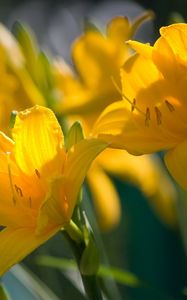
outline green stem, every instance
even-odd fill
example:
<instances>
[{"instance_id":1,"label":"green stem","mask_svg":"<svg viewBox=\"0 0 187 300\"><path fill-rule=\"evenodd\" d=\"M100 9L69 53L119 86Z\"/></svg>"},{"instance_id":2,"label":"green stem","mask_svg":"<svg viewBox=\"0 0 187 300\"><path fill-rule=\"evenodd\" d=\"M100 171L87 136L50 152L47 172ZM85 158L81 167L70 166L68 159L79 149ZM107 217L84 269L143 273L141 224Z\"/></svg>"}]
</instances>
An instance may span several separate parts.
<instances>
[{"instance_id":1,"label":"green stem","mask_svg":"<svg viewBox=\"0 0 187 300\"><path fill-rule=\"evenodd\" d=\"M70 221L68 224L64 225L64 230L66 231L73 241L76 241L77 243L81 243L83 239L83 235L81 231L77 225L71 220Z\"/></svg>"},{"instance_id":2,"label":"green stem","mask_svg":"<svg viewBox=\"0 0 187 300\"><path fill-rule=\"evenodd\" d=\"M92 300L103 300L103 298L100 289L98 287L98 283L96 275L91 275L93 276L82 276L82 281L87 295L87 299Z\"/></svg>"},{"instance_id":3,"label":"green stem","mask_svg":"<svg viewBox=\"0 0 187 300\"><path fill-rule=\"evenodd\" d=\"M63 236L64 236L68 243L71 248L77 263L80 273L85 291L87 300L103 300L98 281L96 274L91 275L87 275L81 274L80 268L80 264L83 251L84 251L85 247L84 241L78 243L74 240L71 237L68 233L67 231L62 231Z\"/></svg>"}]
</instances>

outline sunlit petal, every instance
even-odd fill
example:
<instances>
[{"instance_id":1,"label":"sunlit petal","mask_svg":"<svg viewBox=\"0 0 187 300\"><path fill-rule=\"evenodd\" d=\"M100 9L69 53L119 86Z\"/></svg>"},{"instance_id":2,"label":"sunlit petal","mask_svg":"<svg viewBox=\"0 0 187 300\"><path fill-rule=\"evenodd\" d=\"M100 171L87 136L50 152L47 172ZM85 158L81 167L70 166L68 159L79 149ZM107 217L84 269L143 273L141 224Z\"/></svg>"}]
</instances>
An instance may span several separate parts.
<instances>
[{"instance_id":1,"label":"sunlit petal","mask_svg":"<svg viewBox=\"0 0 187 300\"><path fill-rule=\"evenodd\" d=\"M185 23L181 24L174 24L166 27L162 27L160 30L161 36L165 39L166 39L171 48L173 52L176 56L176 59L181 59L185 62L187 62L186 55L187 47L186 49L187 33L187 24L183 24Z\"/></svg>"},{"instance_id":2,"label":"sunlit petal","mask_svg":"<svg viewBox=\"0 0 187 300\"><path fill-rule=\"evenodd\" d=\"M148 44L143 44L137 41L130 40L125 43L127 44L133 48L137 53L142 55L143 57L148 58L152 58L153 47Z\"/></svg>"},{"instance_id":3,"label":"sunlit petal","mask_svg":"<svg viewBox=\"0 0 187 300\"><path fill-rule=\"evenodd\" d=\"M55 228L51 229L51 231L39 236L36 236L33 228L21 228L14 230L16 229L7 228L9 229L5 229L0 232L0 275L2 275L12 266L16 263L23 259L23 258L36 248L42 244L47 240L53 235L54 235L57 230L59 230L59 228Z\"/></svg>"},{"instance_id":4,"label":"sunlit petal","mask_svg":"<svg viewBox=\"0 0 187 300\"><path fill-rule=\"evenodd\" d=\"M93 135L98 137L109 143L110 147L126 149L130 153L137 155L145 153L149 153L174 146L177 143L169 139L169 135L168 137L162 134L162 130L158 127L156 131L152 125L146 127L145 120L143 126L140 126L139 119L138 121L139 116L136 117L129 112L126 108L126 104L124 101L120 101L108 106L97 121L93 130Z\"/></svg>"},{"instance_id":5,"label":"sunlit petal","mask_svg":"<svg viewBox=\"0 0 187 300\"><path fill-rule=\"evenodd\" d=\"M91 139L89 140L83 140L77 144L69 151L66 165L64 171L66 181L64 185L65 192L67 205L70 216L71 214L76 202L78 193L87 173L89 166L99 153L107 147L107 143L104 142L97 139Z\"/></svg>"},{"instance_id":6,"label":"sunlit petal","mask_svg":"<svg viewBox=\"0 0 187 300\"><path fill-rule=\"evenodd\" d=\"M45 172L46 175L53 176L53 173L59 173L62 169L63 162L64 158L63 147L63 135L60 126L57 121L52 111L48 109L43 107L36 106L31 109L29 109L19 113L16 119L16 122L13 131L13 136L15 143L15 154L16 160L21 170L26 173L30 175L36 173L36 175L40 176L40 172ZM45 165L45 170L43 169Z\"/></svg>"},{"instance_id":7,"label":"sunlit petal","mask_svg":"<svg viewBox=\"0 0 187 300\"><path fill-rule=\"evenodd\" d=\"M9 138L2 132L0 132L0 152L6 153L10 153L13 152L14 146L14 142Z\"/></svg>"},{"instance_id":8,"label":"sunlit petal","mask_svg":"<svg viewBox=\"0 0 187 300\"><path fill-rule=\"evenodd\" d=\"M65 192L65 187L66 181L65 183L64 177L60 177L56 179L51 183L51 189L49 193L47 195L40 209L37 222L37 233L41 233L46 230L46 228L55 226L58 223L61 228L66 223L68 223L71 218L73 212L69 210L69 203L67 202L67 198ZM72 189L74 188L73 186Z\"/></svg>"}]
</instances>

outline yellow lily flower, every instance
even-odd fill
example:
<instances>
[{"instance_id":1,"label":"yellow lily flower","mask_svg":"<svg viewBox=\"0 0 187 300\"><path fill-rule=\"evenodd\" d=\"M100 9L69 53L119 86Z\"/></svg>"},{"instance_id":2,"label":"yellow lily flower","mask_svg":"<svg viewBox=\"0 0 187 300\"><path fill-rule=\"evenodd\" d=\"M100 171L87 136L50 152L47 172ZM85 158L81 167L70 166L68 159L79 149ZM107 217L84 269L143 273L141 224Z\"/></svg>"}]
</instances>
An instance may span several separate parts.
<instances>
[{"instance_id":1,"label":"yellow lily flower","mask_svg":"<svg viewBox=\"0 0 187 300\"><path fill-rule=\"evenodd\" d=\"M104 108L112 102L116 102L121 96L112 81L112 79L120 86L119 70L130 54L129 47L124 43L133 35L137 28L146 18L150 18L151 14L149 12L131 24L126 17L117 17L111 20L107 26L106 36L103 36L99 31L87 30L74 44L72 50L73 61L78 74L76 76L69 67L62 61L55 64L55 72L57 80L57 85L62 93L62 101L60 104L60 108L63 113L67 114L68 120L81 120L86 134L89 135L95 121ZM127 153L117 150L113 151L108 149L98 156L92 165L87 175L87 180L91 194L92 194L100 228L103 230L110 230L119 223L121 212L119 196L113 183L109 175L116 176L123 180L132 181L137 184L150 200L151 204L158 212L160 217L167 224L174 225L176 221L174 206L176 195L175 190L171 182L165 173L162 176L162 168L160 162L148 157L136 158ZM168 193L163 193L163 181L168 188ZM145 166L137 171L136 167L141 163Z\"/></svg>"},{"instance_id":2,"label":"yellow lily flower","mask_svg":"<svg viewBox=\"0 0 187 300\"><path fill-rule=\"evenodd\" d=\"M186 102L187 94L186 90L187 78L187 62L186 58L187 54L186 46L187 38L187 24L175 24L160 29L161 36L152 47L147 44L143 44L133 41L129 41L129 44L136 50L137 54L133 55L125 64L121 71L123 91L123 101L111 105L105 110L96 124L95 129L95 133L106 141L110 141L112 146L125 149L134 154L150 153L163 150L166 150L165 162L169 170L178 183L187 190L187 179L186 175L187 169L186 157L187 149L187 141Z\"/></svg>"},{"instance_id":3,"label":"yellow lily flower","mask_svg":"<svg viewBox=\"0 0 187 300\"><path fill-rule=\"evenodd\" d=\"M0 129L8 133L9 131L9 125L10 115L12 110L20 110L32 106L36 104L43 105L45 104L45 102L42 95L41 95L26 69L25 63L25 59L21 50L21 49L16 40L10 32L0 23L0 53L1 57L0 64L0 103L1 107L0 114Z\"/></svg>"},{"instance_id":4,"label":"yellow lily flower","mask_svg":"<svg viewBox=\"0 0 187 300\"><path fill-rule=\"evenodd\" d=\"M88 28L85 33L76 40L72 47L72 59L78 75L77 75L62 61L57 61L55 65L55 72L57 80L57 84L62 93L62 100L59 109L65 114L77 115L90 127L105 107L109 104L120 99L120 95L115 86L113 81L120 85L119 69L123 65L129 54L130 47L125 44L125 41L132 37L135 32L142 22L152 17L152 13L147 12L132 23L125 17L114 17L107 25L105 37L101 32Z\"/></svg>"},{"instance_id":5,"label":"yellow lily flower","mask_svg":"<svg viewBox=\"0 0 187 300\"><path fill-rule=\"evenodd\" d=\"M54 114L50 109L44 107L36 106L19 113L16 118L15 125L12 131L13 141L0 131L0 188L1 192L0 207L0 224L5 228L0 231L0 276L13 265L21 260L34 249L43 243L47 240L70 221L76 202L78 193L82 184L88 168L93 159L106 147L106 143L101 142L97 139L83 140L73 146L67 152L64 147L63 134Z\"/></svg>"}]
</instances>

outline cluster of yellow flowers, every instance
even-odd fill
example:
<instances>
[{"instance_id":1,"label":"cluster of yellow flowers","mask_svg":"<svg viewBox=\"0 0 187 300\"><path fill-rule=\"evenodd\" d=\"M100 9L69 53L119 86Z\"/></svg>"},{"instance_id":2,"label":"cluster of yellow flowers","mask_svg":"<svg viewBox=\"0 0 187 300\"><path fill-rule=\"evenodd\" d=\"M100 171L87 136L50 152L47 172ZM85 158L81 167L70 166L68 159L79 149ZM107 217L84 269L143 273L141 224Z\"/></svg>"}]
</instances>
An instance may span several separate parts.
<instances>
[{"instance_id":1,"label":"cluster of yellow flowers","mask_svg":"<svg viewBox=\"0 0 187 300\"><path fill-rule=\"evenodd\" d=\"M167 224L174 225L176 221L174 202L176 198L176 190L158 158L151 156L132 156L166 150L165 162L169 170L178 183L187 189L186 136L186 102L187 61L186 56L187 24L177 24L162 28L160 37L153 46L130 40L140 24L151 16L149 12L131 23L125 17L116 17L107 24L106 35L91 27L86 29L83 35L76 40L72 48L72 56L75 72L61 59L51 62L42 54L25 29L20 26L17 27L16 38L1 24L0 29L0 130L0 189L1 193L0 204L0 224L4 229L0 231L0 275L70 222L80 189L86 176L88 185L93 198L101 229L110 229L118 223L120 218L120 200L110 175L132 182L140 187L157 211L159 215ZM64 129L77 121L81 122L85 137L80 137L76 126L72 127L71 141L64 136L56 116ZM12 131L9 126L12 110L18 111Z\"/></svg>"}]
</instances>

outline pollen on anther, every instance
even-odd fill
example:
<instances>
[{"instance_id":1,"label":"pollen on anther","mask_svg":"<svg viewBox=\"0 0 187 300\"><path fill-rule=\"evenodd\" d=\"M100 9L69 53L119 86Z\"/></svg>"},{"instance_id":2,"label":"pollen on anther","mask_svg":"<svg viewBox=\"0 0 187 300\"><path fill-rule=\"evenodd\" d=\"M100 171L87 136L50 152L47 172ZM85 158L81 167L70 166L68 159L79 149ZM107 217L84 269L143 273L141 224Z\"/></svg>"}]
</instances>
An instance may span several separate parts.
<instances>
[{"instance_id":1,"label":"pollen on anther","mask_svg":"<svg viewBox=\"0 0 187 300\"><path fill-rule=\"evenodd\" d=\"M21 189L21 188L16 185L15 184L15 189L17 193L20 197L23 197L23 193Z\"/></svg>"},{"instance_id":2,"label":"pollen on anther","mask_svg":"<svg viewBox=\"0 0 187 300\"><path fill-rule=\"evenodd\" d=\"M150 110L147 106L145 117L145 125L148 126L149 126L149 122L151 119Z\"/></svg>"},{"instance_id":3,"label":"pollen on anther","mask_svg":"<svg viewBox=\"0 0 187 300\"><path fill-rule=\"evenodd\" d=\"M40 173L36 168L35 170L36 175L39 179L41 177Z\"/></svg>"},{"instance_id":4,"label":"pollen on anther","mask_svg":"<svg viewBox=\"0 0 187 300\"><path fill-rule=\"evenodd\" d=\"M162 121L162 114L160 110L159 111L158 107L155 106L155 111L156 115L157 125L161 125Z\"/></svg>"},{"instance_id":5,"label":"pollen on anther","mask_svg":"<svg viewBox=\"0 0 187 300\"><path fill-rule=\"evenodd\" d=\"M173 112L175 109L173 105L167 100L165 100L166 105L170 112Z\"/></svg>"}]
</instances>

